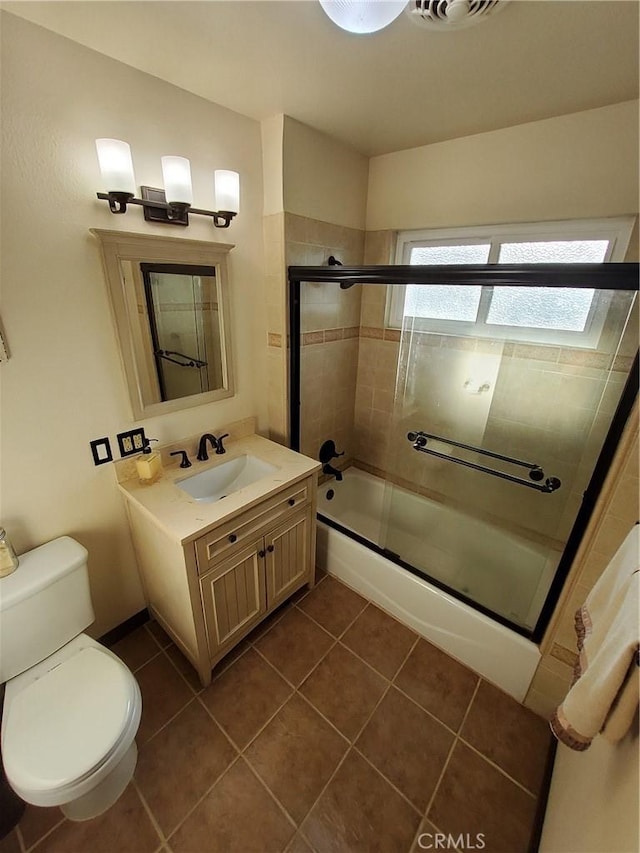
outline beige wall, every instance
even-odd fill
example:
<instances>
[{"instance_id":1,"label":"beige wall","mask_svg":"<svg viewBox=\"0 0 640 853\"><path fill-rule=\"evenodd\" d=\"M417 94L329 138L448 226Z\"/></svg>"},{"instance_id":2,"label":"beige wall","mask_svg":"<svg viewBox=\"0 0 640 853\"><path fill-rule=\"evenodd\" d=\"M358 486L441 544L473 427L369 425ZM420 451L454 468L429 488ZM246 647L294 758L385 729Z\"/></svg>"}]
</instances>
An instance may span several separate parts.
<instances>
[{"instance_id":1,"label":"beige wall","mask_svg":"<svg viewBox=\"0 0 640 853\"><path fill-rule=\"evenodd\" d=\"M235 243L229 261L233 346L238 390L235 398L143 422L148 435L168 442L258 413L266 426L265 352L264 325L262 227L262 175L260 125L17 18L2 13L2 319L12 358L0 368L2 387L2 485L0 517L20 552L65 533L74 536L89 549L91 582L97 617L93 632L100 634L144 606L128 529L112 466L93 467L89 441L108 435L117 456L116 433L133 426L97 246L88 229L105 228ZM145 223L139 207L121 217L110 215L107 205L94 197L101 184L93 140L104 135L125 139L131 143L138 185L161 186L160 155L175 152L191 158L196 206L212 207L214 168L233 168L241 173L241 212L229 230L212 229L210 220L194 216L188 231Z\"/></svg>"},{"instance_id":2,"label":"beige wall","mask_svg":"<svg viewBox=\"0 0 640 853\"><path fill-rule=\"evenodd\" d=\"M410 229L623 215L638 213L638 101L620 104L375 157L370 162L366 230L388 229ZM637 229L636 248L632 258L637 258Z\"/></svg>"},{"instance_id":3,"label":"beige wall","mask_svg":"<svg viewBox=\"0 0 640 853\"><path fill-rule=\"evenodd\" d=\"M282 212L284 208L283 187L283 151L284 117L281 113L261 122L262 153L264 198L264 206L263 210L265 217Z\"/></svg>"},{"instance_id":4,"label":"beige wall","mask_svg":"<svg viewBox=\"0 0 640 853\"><path fill-rule=\"evenodd\" d=\"M284 211L324 222L364 230L368 177L368 158L326 135L285 115L284 122L283 157L284 187Z\"/></svg>"}]
</instances>

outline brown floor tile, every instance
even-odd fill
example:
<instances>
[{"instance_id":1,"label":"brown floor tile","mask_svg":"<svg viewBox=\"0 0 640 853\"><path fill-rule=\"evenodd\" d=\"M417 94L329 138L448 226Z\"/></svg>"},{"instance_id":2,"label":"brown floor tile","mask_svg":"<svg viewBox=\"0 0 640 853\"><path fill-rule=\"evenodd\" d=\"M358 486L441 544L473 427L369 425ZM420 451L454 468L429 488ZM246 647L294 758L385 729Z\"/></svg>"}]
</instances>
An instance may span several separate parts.
<instances>
[{"instance_id":1,"label":"brown floor tile","mask_svg":"<svg viewBox=\"0 0 640 853\"><path fill-rule=\"evenodd\" d=\"M160 652L158 645L150 635L145 626L141 626L113 645L111 649L133 672L143 665Z\"/></svg>"},{"instance_id":2,"label":"brown floor tile","mask_svg":"<svg viewBox=\"0 0 640 853\"><path fill-rule=\"evenodd\" d=\"M137 671L136 675L142 694L142 717L136 740L140 746L158 731L173 716L193 698L193 692L162 653Z\"/></svg>"},{"instance_id":3,"label":"brown floor tile","mask_svg":"<svg viewBox=\"0 0 640 853\"><path fill-rule=\"evenodd\" d=\"M203 689L197 671L188 659L184 655L177 646L171 643L164 651L175 667L182 675L194 692L198 693Z\"/></svg>"},{"instance_id":4,"label":"brown floor tile","mask_svg":"<svg viewBox=\"0 0 640 853\"><path fill-rule=\"evenodd\" d=\"M452 745L455 736L392 686L380 704L357 741L355 746L423 813L434 791Z\"/></svg>"},{"instance_id":5,"label":"brown floor tile","mask_svg":"<svg viewBox=\"0 0 640 853\"><path fill-rule=\"evenodd\" d=\"M174 853L201 853L205 851L222 851L229 853L276 853L285 849L296 830L241 758L228 771L170 839L169 844Z\"/></svg>"},{"instance_id":6,"label":"brown floor tile","mask_svg":"<svg viewBox=\"0 0 640 853\"><path fill-rule=\"evenodd\" d=\"M342 638L343 643L389 679L393 677L405 658L416 638L415 633L387 614L370 603Z\"/></svg>"},{"instance_id":7,"label":"brown floor tile","mask_svg":"<svg viewBox=\"0 0 640 853\"><path fill-rule=\"evenodd\" d=\"M420 821L420 815L360 756L352 750L303 824L302 830L315 849L324 853L342 853L346 851L358 851L362 853L402 853L410 848Z\"/></svg>"},{"instance_id":8,"label":"brown floor tile","mask_svg":"<svg viewBox=\"0 0 640 853\"><path fill-rule=\"evenodd\" d=\"M0 853L21 853L21 849L16 830L14 828L10 833L0 840ZM304 849L302 846L298 848L292 848L292 853L294 849L303 853Z\"/></svg>"},{"instance_id":9,"label":"brown floor tile","mask_svg":"<svg viewBox=\"0 0 640 853\"><path fill-rule=\"evenodd\" d=\"M35 849L39 853L115 853L152 853L159 847L160 839L133 785L129 786L118 801L104 814L92 820L81 822L65 821L41 842Z\"/></svg>"},{"instance_id":10,"label":"brown floor tile","mask_svg":"<svg viewBox=\"0 0 640 853\"><path fill-rule=\"evenodd\" d=\"M334 641L332 637L298 609L293 607L285 615L267 634L257 641L255 645L260 652L283 676L296 686L300 684L329 649Z\"/></svg>"},{"instance_id":11,"label":"brown floor tile","mask_svg":"<svg viewBox=\"0 0 640 853\"><path fill-rule=\"evenodd\" d=\"M244 748L283 703L291 693L291 688L272 667L251 648L207 688L201 693L201 698L223 728L240 749Z\"/></svg>"},{"instance_id":12,"label":"brown floor tile","mask_svg":"<svg viewBox=\"0 0 640 853\"><path fill-rule=\"evenodd\" d=\"M140 750L135 776L140 789L165 835L169 835L236 757L237 753L199 702L195 698L188 706Z\"/></svg>"},{"instance_id":13,"label":"brown floor tile","mask_svg":"<svg viewBox=\"0 0 640 853\"><path fill-rule=\"evenodd\" d=\"M249 633L245 639L251 644L255 643L263 636L287 613L292 609L292 605L289 599L280 606L262 621Z\"/></svg>"},{"instance_id":14,"label":"brown floor tile","mask_svg":"<svg viewBox=\"0 0 640 853\"><path fill-rule=\"evenodd\" d=\"M524 791L466 745L458 740L427 817L445 833L456 835L468 833L474 839L478 833L483 833L486 853L527 853L536 810L536 800Z\"/></svg>"},{"instance_id":15,"label":"brown floor tile","mask_svg":"<svg viewBox=\"0 0 640 853\"><path fill-rule=\"evenodd\" d=\"M302 835L298 831L286 849L286 853L313 853L312 849ZM0 853L4 853L3 852L0 848Z\"/></svg>"},{"instance_id":16,"label":"brown floor tile","mask_svg":"<svg viewBox=\"0 0 640 853\"><path fill-rule=\"evenodd\" d=\"M27 804L25 812L19 823L20 830L27 849L32 846L38 841L55 826L63 820L64 816L58 807L45 807L45 808Z\"/></svg>"},{"instance_id":17,"label":"brown floor tile","mask_svg":"<svg viewBox=\"0 0 640 853\"><path fill-rule=\"evenodd\" d=\"M388 686L388 682L343 646L336 644L298 690L328 719L348 738L353 739L359 732Z\"/></svg>"},{"instance_id":18,"label":"brown floor tile","mask_svg":"<svg viewBox=\"0 0 640 853\"><path fill-rule=\"evenodd\" d=\"M302 820L328 781L348 747L348 743L330 727L328 723L299 696L294 695L284 706L245 752L245 756L267 785L297 823Z\"/></svg>"},{"instance_id":19,"label":"brown floor tile","mask_svg":"<svg viewBox=\"0 0 640 853\"><path fill-rule=\"evenodd\" d=\"M461 737L501 767L507 773L535 794L539 792L543 779L551 738L548 723L491 684L482 680L461 732Z\"/></svg>"},{"instance_id":20,"label":"brown floor tile","mask_svg":"<svg viewBox=\"0 0 640 853\"><path fill-rule=\"evenodd\" d=\"M324 580L311 591L297 606L335 636L339 636L353 621L366 606L367 601L348 587L328 575Z\"/></svg>"},{"instance_id":21,"label":"brown floor tile","mask_svg":"<svg viewBox=\"0 0 640 853\"><path fill-rule=\"evenodd\" d=\"M251 648L251 644L246 638L242 640L223 657L215 666L212 671L212 679L218 678L223 673L240 657L249 649Z\"/></svg>"},{"instance_id":22,"label":"brown floor tile","mask_svg":"<svg viewBox=\"0 0 640 853\"><path fill-rule=\"evenodd\" d=\"M155 619L152 619L146 623L144 627L153 637L156 642L161 648L165 648L170 645L172 641L168 634L164 630Z\"/></svg>"},{"instance_id":23,"label":"brown floor tile","mask_svg":"<svg viewBox=\"0 0 640 853\"><path fill-rule=\"evenodd\" d=\"M450 727L457 731L461 724L472 697L479 677L466 667L421 638L396 678L395 683L420 705Z\"/></svg>"}]
</instances>

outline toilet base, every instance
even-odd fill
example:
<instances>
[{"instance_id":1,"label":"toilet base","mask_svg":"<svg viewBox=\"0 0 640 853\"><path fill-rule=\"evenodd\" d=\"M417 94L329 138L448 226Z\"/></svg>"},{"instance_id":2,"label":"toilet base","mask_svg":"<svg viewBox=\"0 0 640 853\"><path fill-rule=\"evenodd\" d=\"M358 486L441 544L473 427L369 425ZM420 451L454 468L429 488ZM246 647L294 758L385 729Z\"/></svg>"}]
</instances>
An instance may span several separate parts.
<instances>
[{"instance_id":1,"label":"toilet base","mask_svg":"<svg viewBox=\"0 0 640 853\"><path fill-rule=\"evenodd\" d=\"M60 809L67 818L73 821L85 821L97 817L109 809L119 798L131 780L137 763L137 748L135 739L121 760L106 778L93 789L79 798L60 805Z\"/></svg>"}]
</instances>

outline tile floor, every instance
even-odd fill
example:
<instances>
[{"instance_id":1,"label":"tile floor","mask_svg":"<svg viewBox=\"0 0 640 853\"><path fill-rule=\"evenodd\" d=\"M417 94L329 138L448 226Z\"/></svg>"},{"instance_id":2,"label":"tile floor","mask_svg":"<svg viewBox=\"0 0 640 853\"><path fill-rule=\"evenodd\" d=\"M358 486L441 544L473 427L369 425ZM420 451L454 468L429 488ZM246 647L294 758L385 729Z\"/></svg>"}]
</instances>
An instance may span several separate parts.
<instances>
[{"instance_id":1,"label":"tile floor","mask_svg":"<svg viewBox=\"0 0 640 853\"><path fill-rule=\"evenodd\" d=\"M143 694L143 716L138 736L139 758L134 780L119 801L104 816L85 823L68 822L57 809L28 808L18 828L0 843L0 853L252 853L326 853L347 851L417 853L419 833L468 834L471 843L482 832L486 853L527 853L550 740L546 723L332 577L323 577L312 592L300 594L264 623L217 667L211 686L202 690L192 669L156 623L147 623L113 647L136 674ZM436 842L432 837L423 836L423 845Z\"/></svg>"}]
</instances>

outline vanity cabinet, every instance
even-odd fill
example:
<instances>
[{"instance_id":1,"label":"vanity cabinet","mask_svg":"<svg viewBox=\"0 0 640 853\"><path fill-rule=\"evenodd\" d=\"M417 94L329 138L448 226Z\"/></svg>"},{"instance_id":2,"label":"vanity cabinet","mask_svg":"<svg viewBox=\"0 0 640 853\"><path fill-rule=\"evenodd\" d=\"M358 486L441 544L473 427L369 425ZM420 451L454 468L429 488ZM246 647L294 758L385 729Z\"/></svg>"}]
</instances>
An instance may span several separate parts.
<instances>
[{"instance_id":1,"label":"vanity cabinet","mask_svg":"<svg viewBox=\"0 0 640 853\"><path fill-rule=\"evenodd\" d=\"M302 585L308 582L310 559L309 549L311 526L311 510L307 508L298 512L274 528L270 527L261 535L247 543L235 544L231 554L221 560L200 577L200 584L208 646L211 659L217 659L221 653L230 648L269 612L283 602ZM203 542L196 543L196 547L207 549L206 536Z\"/></svg>"},{"instance_id":2,"label":"vanity cabinet","mask_svg":"<svg viewBox=\"0 0 640 853\"><path fill-rule=\"evenodd\" d=\"M161 523L128 494L126 504L135 548L149 610L197 670L203 687L210 683L212 667L263 619L305 584L313 586L315 573L315 523L317 476L315 472L293 483L287 483L247 509L236 513L185 541L177 541Z\"/></svg>"}]
</instances>

